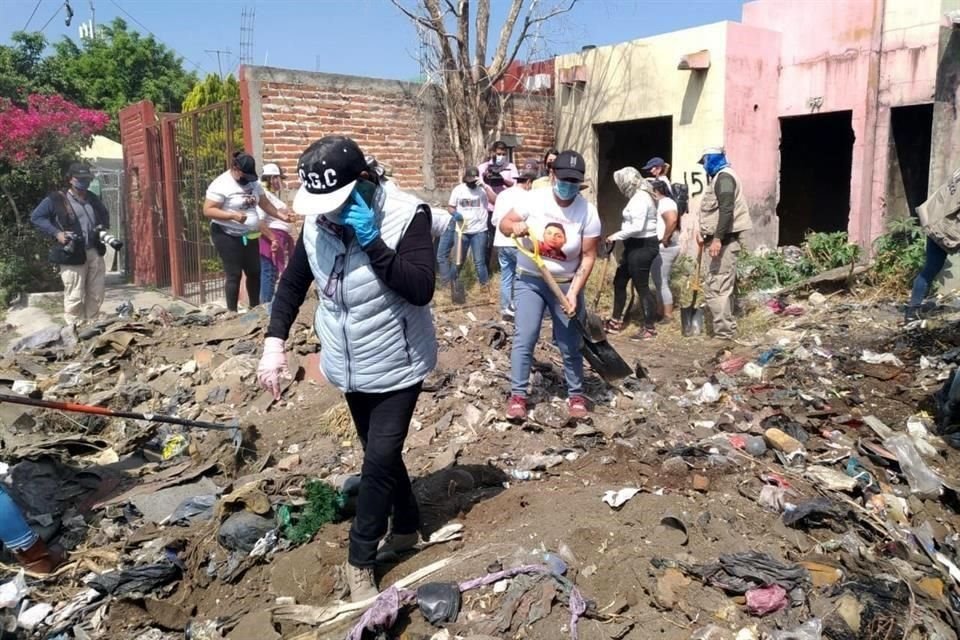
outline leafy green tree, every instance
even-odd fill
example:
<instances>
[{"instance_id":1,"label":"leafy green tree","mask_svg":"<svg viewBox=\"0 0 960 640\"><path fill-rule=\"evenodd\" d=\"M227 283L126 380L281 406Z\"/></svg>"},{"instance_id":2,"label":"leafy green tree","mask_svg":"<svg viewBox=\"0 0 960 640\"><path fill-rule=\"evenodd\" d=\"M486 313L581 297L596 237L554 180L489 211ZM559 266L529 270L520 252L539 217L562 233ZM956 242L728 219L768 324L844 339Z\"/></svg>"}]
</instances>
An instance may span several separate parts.
<instances>
[{"instance_id":1,"label":"leafy green tree","mask_svg":"<svg viewBox=\"0 0 960 640\"><path fill-rule=\"evenodd\" d=\"M118 133L117 113L124 106L144 99L152 101L159 112L177 112L197 79L195 74L184 69L182 58L152 36L144 37L136 31L130 30L124 20L117 18L108 25L100 27L96 38L83 39L79 44L66 37L54 45L54 53L44 62L57 71L56 88L61 93L84 107L100 109L110 114L111 121L106 133L115 137Z\"/></svg>"},{"instance_id":2,"label":"leafy green tree","mask_svg":"<svg viewBox=\"0 0 960 640\"><path fill-rule=\"evenodd\" d=\"M41 33L30 33L19 31L11 36L12 45L0 45L0 97L22 106L26 105L26 97L31 94L55 92L59 88L60 74L54 69L43 55L47 42Z\"/></svg>"}]
</instances>

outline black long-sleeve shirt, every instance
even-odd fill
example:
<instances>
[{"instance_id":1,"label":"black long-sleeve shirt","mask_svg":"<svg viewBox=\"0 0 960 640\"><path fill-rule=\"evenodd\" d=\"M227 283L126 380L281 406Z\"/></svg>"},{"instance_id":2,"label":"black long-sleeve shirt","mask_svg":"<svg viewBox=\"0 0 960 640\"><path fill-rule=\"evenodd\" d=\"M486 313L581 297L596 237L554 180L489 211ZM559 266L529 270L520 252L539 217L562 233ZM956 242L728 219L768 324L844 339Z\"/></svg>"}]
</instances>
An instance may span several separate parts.
<instances>
[{"instance_id":1,"label":"black long-sleeve shirt","mask_svg":"<svg viewBox=\"0 0 960 640\"><path fill-rule=\"evenodd\" d=\"M714 190L717 198L719 210L719 215L716 232L714 237L726 241L732 233L734 218L736 186L736 180L730 175L726 173L720 173L715 180Z\"/></svg>"},{"instance_id":2,"label":"black long-sleeve shirt","mask_svg":"<svg viewBox=\"0 0 960 640\"><path fill-rule=\"evenodd\" d=\"M380 236L364 249L374 273L384 284L411 304L418 306L426 306L432 301L435 284L435 264L434 249L431 231L431 216L429 210L421 209L414 216L395 250L389 248ZM286 339L314 278L301 234L285 270L281 276L273 302L271 316L266 336Z\"/></svg>"}]
</instances>

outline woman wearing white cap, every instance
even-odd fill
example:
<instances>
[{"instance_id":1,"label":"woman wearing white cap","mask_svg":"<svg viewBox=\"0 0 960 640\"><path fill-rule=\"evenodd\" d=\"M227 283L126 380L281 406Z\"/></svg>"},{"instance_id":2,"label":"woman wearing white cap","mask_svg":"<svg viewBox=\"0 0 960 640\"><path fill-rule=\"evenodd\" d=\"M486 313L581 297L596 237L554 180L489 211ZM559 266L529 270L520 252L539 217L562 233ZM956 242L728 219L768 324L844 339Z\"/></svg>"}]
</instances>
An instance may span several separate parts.
<instances>
[{"instance_id":1,"label":"woman wearing white cap","mask_svg":"<svg viewBox=\"0 0 960 640\"><path fill-rule=\"evenodd\" d=\"M258 205L259 219L267 224L260 238L259 247L261 272L260 273L260 303L269 303L273 298L276 282L285 268L294 247L292 235L293 227L289 222L270 216ZM260 176L266 198L278 211L287 211L287 206L280 197L284 175L276 163L266 163Z\"/></svg>"}]
</instances>

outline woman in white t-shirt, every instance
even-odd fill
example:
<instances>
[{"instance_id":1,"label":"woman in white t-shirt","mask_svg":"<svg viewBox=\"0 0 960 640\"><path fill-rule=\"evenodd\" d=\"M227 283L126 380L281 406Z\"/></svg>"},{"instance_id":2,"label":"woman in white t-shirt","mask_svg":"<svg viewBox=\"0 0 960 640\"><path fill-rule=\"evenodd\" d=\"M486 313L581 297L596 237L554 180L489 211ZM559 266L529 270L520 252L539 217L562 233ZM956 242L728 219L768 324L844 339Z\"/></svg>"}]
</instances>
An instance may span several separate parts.
<instances>
[{"instance_id":1,"label":"woman in white t-shirt","mask_svg":"<svg viewBox=\"0 0 960 640\"><path fill-rule=\"evenodd\" d=\"M507 409L507 418L520 421L526 417L529 375L544 313L549 310L552 319L554 340L561 352L568 395L568 412L571 418L582 418L589 414L583 392L583 361L580 349L581 335L571 323L565 307L579 314L584 308L583 291L596 259L601 233L601 224L596 208L580 195L580 186L585 176L585 163L580 153L565 151L557 156L551 178L552 188L529 192L530 196L518 201L514 209L503 216L498 226L504 235L520 237L531 236L539 243L539 249L548 270L566 296L565 305L558 301L532 260L521 253L517 255L517 271L514 283L515 329L511 355L511 395Z\"/></svg>"},{"instance_id":2,"label":"woman in white t-shirt","mask_svg":"<svg viewBox=\"0 0 960 640\"><path fill-rule=\"evenodd\" d=\"M650 287L651 267L658 254L659 242L657 231L657 209L650 184L642 178L638 170L632 167L626 167L614 173L615 181L621 191L629 200L623 211L623 222L620 230L607 238L608 243L623 241L624 249L614 280L614 301L612 317L607 321L606 330L615 333L623 329L622 316L625 308L627 296L627 285L631 280L640 302L643 313L644 329L631 339L649 339L655 337L656 299Z\"/></svg>"},{"instance_id":3,"label":"woman in white t-shirt","mask_svg":"<svg viewBox=\"0 0 960 640\"><path fill-rule=\"evenodd\" d=\"M295 246L295 242L292 236L293 230L292 224L283 220L269 216L262 208L258 207L259 220L266 223L259 241L260 265L260 304L272 301L277 281L283 272ZM289 208L280 197L282 182L285 176L276 163L266 163L261 174L261 185L265 195L278 211L287 212Z\"/></svg>"},{"instance_id":4,"label":"woman in white t-shirt","mask_svg":"<svg viewBox=\"0 0 960 640\"><path fill-rule=\"evenodd\" d=\"M657 234L660 244L659 254L653 263L651 271L658 295L664 321L669 323L672 319L673 307L673 298L670 286L670 280L673 265L680 251L679 240L679 219L678 206L672 198L667 183L661 180L652 181L653 196L657 204Z\"/></svg>"},{"instance_id":5,"label":"woman in white t-shirt","mask_svg":"<svg viewBox=\"0 0 960 640\"><path fill-rule=\"evenodd\" d=\"M269 201L257 180L256 166L253 157L241 151L235 153L230 168L218 177L208 186L203 212L211 221L211 239L222 261L225 273L225 290L226 304L229 311L237 312L241 276L246 276L246 287L251 309L259 303L260 283L259 239L262 226L258 212L258 205L270 216L287 221L289 217L282 213Z\"/></svg>"},{"instance_id":6,"label":"woman in white t-shirt","mask_svg":"<svg viewBox=\"0 0 960 640\"><path fill-rule=\"evenodd\" d=\"M441 238L438 249L438 258L440 270L441 282L446 283L460 276L458 271L451 267L450 257L456 245L457 237L456 225L463 224L461 252L464 259L468 251L472 256L479 284L484 287L489 281L486 257L488 214L488 204L497 198L492 189L480 181L479 172L476 167L470 167L465 170L462 182L452 190L448 203L451 220L446 233Z\"/></svg>"}]
</instances>

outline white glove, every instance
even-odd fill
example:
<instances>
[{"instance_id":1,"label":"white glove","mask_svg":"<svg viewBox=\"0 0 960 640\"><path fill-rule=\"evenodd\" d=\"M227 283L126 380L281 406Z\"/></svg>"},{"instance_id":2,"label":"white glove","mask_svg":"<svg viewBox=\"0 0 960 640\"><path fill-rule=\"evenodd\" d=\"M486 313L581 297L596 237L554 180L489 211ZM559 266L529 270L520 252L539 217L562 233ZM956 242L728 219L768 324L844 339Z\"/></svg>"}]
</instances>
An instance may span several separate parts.
<instances>
[{"instance_id":1,"label":"white glove","mask_svg":"<svg viewBox=\"0 0 960 640\"><path fill-rule=\"evenodd\" d=\"M281 380L291 378L287 363L284 340L276 337L269 337L265 339L263 354L259 362L257 370L257 378L260 384L264 389L273 393L275 400L279 400L281 395Z\"/></svg>"}]
</instances>

